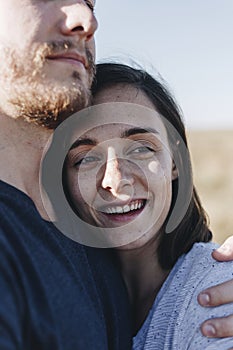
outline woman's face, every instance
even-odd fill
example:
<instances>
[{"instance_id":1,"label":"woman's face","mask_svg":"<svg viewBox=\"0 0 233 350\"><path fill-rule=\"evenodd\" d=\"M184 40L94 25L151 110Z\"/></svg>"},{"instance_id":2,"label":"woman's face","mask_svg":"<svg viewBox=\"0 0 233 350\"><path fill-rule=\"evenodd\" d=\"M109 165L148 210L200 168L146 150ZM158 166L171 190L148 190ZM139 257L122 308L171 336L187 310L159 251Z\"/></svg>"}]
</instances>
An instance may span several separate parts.
<instances>
[{"instance_id":1,"label":"woman's face","mask_svg":"<svg viewBox=\"0 0 233 350\"><path fill-rule=\"evenodd\" d=\"M176 176L171 156L165 128L158 114L154 113L152 118L147 118L148 108L155 110L154 107L148 98L140 91L128 85L118 85L103 90L97 94L94 100L94 105L108 102L128 102L145 107L145 114L135 120L135 114L125 113L124 122L113 122L101 125L87 131L76 140L75 145L69 152L66 165L68 188L71 199L81 218L88 223L106 228L120 232L128 236L127 248L134 248L142 246L154 237L163 224L168 214L171 202L172 191L171 187L172 179Z\"/></svg>"}]
</instances>

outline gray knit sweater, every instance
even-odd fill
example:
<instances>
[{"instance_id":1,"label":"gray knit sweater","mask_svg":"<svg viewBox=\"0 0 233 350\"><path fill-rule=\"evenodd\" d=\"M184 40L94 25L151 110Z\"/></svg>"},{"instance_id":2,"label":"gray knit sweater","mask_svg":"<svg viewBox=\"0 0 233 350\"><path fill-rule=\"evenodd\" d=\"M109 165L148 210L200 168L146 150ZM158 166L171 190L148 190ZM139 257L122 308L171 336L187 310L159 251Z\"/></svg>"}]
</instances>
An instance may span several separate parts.
<instances>
[{"instance_id":1,"label":"gray knit sweater","mask_svg":"<svg viewBox=\"0 0 233 350\"><path fill-rule=\"evenodd\" d=\"M220 350L226 350L233 346L233 338L215 339L202 336L200 329L201 323L207 319L215 317L221 317L225 315L233 314L233 303L213 308L205 308L200 306L197 301L197 297L198 293L208 287L225 281L233 278L233 262L217 263L211 256L211 251L218 246L211 243L196 243L188 254L182 256L177 262L163 285L155 300L151 310L147 318L142 327L134 339L133 345L133 349L138 350L144 349L149 350L184 350L188 349L197 350L211 349Z\"/></svg>"}]
</instances>

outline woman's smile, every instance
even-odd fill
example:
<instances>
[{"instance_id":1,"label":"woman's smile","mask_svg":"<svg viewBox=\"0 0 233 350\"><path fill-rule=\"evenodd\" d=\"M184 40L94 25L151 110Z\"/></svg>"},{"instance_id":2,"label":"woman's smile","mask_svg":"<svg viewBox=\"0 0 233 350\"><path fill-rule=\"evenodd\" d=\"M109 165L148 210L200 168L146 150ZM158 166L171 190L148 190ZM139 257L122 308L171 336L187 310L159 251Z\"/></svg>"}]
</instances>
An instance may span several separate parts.
<instances>
[{"instance_id":1,"label":"woman's smile","mask_svg":"<svg viewBox=\"0 0 233 350\"><path fill-rule=\"evenodd\" d=\"M88 129L78 135L68 154L67 161L67 180L71 199L80 218L89 224L108 229L113 227L119 235L124 235L131 237L125 241L136 241L139 246L154 237L163 225L170 208L172 192L173 167L166 129L160 117L148 98L142 93L131 87L127 87L127 102L120 110L119 103L114 103L115 96L122 95L122 101L125 96L117 87L108 88L107 97L104 91L98 94L95 99L96 104L114 101L110 104L111 112L105 111L102 116L98 115L99 126ZM109 122L106 123L106 115L109 115ZM137 238L143 236L143 243ZM127 124L121 121L127 119Z\"/></svg>"},{"instance_id":2,"label":"woman's smile","mask_svg":"<svg viewBox=\"0 0 233 350\"><path fill-rule=\"evenodd\" d=\"M113 206L113 205L103 208L101 208L99 212L102 213L99 215L103 215L110 221L122 223L126 223L133 220L139 215L141 214L144 209L146 205L146 200L144 199L139 199L131 201L127 204L122 205L119 203Z\"/></svg>"}]
</instances>

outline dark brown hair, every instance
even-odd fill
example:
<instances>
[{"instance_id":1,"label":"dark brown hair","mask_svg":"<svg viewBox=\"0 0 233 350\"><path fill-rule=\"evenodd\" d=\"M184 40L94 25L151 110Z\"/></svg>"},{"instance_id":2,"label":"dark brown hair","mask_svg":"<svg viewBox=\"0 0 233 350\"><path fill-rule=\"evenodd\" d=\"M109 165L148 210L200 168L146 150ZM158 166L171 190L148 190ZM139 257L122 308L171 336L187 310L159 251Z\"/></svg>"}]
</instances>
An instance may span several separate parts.
<instances>
[{"instance_id":1,"label":"dark brown hair","mask_svg":"<svg viewBox=\"0 0 233 350\"><path fill-rule=\"evenodd\" d=\"M190 193L189 199L186 212L174 227L171 232L161 234L158 252L161 266L165 269L170 269L181 255L188 252L192 247L195 242L208 242L213 237L208 227L206 214L202 206L192 181L192 171L185 130L180 111L172 96L164 85L142 69L136 69L124 64L112 63L103 63L97 65L96 75L93 83L92 90L93 96L105 88L113 86L117 84L129 84L136 88L141 90L151 101L160 115L171 124L176 131L174 136L169 127L167 130L169 141L173 155L176 159L176 164L179 174L178 178L172 182L172 202L169 214L165 224L169 221L173 212L179 191L183 188L183 198L181 197L181 201L183 200L184 206L187 200L186 193ZM182 159L182 155L179 149L180 142L175 135L179 135L180 139L185 146L187 159ZM187 183L178 183L181 178L187 180Z\"/></svg>"}]
</instances>

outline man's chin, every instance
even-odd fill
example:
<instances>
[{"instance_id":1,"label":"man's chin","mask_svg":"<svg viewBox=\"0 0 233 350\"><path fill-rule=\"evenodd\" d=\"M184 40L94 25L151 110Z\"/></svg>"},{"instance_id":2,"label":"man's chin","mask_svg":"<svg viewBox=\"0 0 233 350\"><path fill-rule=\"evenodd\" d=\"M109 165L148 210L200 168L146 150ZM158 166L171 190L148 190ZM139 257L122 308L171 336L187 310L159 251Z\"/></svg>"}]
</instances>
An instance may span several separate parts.
<instances>
[{"instance_id":1,"label":"man's chin","mask_svg":"<svg viewBox=\"0 0 233 350\"><path fill-rule=\"evenodd\" d=\"M58 106L57 108L53 109L54 108L48 109L48 108L41 110L32 112L23 114L23 117L27 122L35 124L39 126L41 126L47 129L55 129L65 120L75 113L83 109L89 105L85 102L81 103L79 101L66 106Z\"/></svg>"},{"instance_id":2,"label":"man's chin","mask_svg":"<svg viewBox=\"0 0 233 350\"><path fill-rule=\"evenodd\" d=\"M61 89L55 88L49 89L48 87L43 89L43 94L39 88L36 93L29 90L25 93L18 94L18 96L10 101L15 110L15 118L20 118L25 120L30 123L41 126L48 129L54 129L62 123L66 119L73 114L87 107L90 103L90 91L87 89L74 87L76 88L61 87Z\"/></svg>"}]
</instances>

